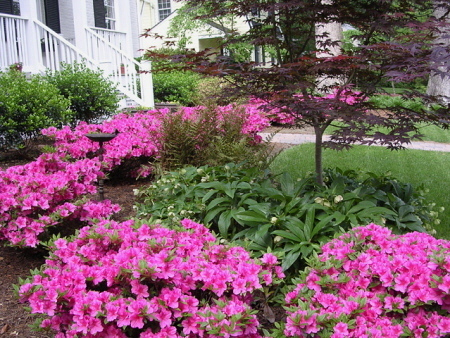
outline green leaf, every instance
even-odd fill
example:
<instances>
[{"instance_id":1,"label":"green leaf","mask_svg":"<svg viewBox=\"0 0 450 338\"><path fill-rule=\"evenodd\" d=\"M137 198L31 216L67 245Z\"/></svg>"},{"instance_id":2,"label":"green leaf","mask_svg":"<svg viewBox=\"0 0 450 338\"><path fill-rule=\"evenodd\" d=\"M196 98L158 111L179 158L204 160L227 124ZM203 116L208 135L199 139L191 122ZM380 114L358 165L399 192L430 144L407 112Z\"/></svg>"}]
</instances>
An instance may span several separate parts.
<instances>
[{"instance_id":1,"label":"green leaf","mask_svg":"<svg viewBox=\"0 0 450 338\"><path fill-rule=\"evenodd\" d=\"M250 210L238 213L235 217L237 221L241 224L257 225L267 223L268 221L266 215L261 211L259 212L251 210Z\"/></svg>"},{"instance_id":2,"label":"green leaf","mask_svg":"<svg viewBox=\"0 0 450 338\"><path fill-rule=\"evenodd\" d=\"M229 198L223 197L218 197L211 201L206 208L207 212L208 211L214 208L218 205L226 202L227 206L231 205L230 204L230 202Z\"/></svg>"},{"instance_id":3,"label":"green leaf","mask_svg":"<svg viewBox=\"0 0 450 338\"><path fill-rule=\"evenodd\" d=\"M291 267L297 260L299 257L301 253L301 251L299 250L297 251L291 251L288 253L287 253L282 262L282 267L284 271L285 271Z\"/></svg>"},{"instance_id":4,"label":"green leaf","mask_svg":"<svg viewBox=\"0 0 450 338\"><path fill-rule=\"evenodd\" d=\"M305 224L299 220L295 221L297 222L291 221L292 222L287 222L284 224L285 228L294 234L298 239L298 241L304 241L308 240L305 235L302 229L303 228L305 227Z\"/></svg>"},{"instance_id":5,"label":"green leaf","mask_svg":"<svg viewBox=\"0 0 450 338\"><path fill-rule=\"evenodd\" d=\"M389 209L382 207L372 207L361 211L356 215L361 218L365 218L377 215L391 215L395 216L396 214L397 213Z\"/></svg>"},{"instance_id":6,"label":"green leaf","mask_svg":"<svg viewBox=\"0 0 450 338\"><path fill-rule=\"evenodd\" d=\"M315 237L321 230L329 225L331 225L331 222L334 217L335 216L331 215L323 219L318 223L314 226L311 232L310 237L311 239Z\"/></svg>"},{"instance_id":7,"label":"green leaf","mask_svg":"<svg viewBox=\"0 0 450 338\"><path fill-rule=\"evenodd\" d=\"M222 237L226 239L230 238L229 233L228 235L228 230L231 224L231 219L235 210L227 210L222 213L219 217L218 224L219 231Z\"/></svg>"},{"instance_id":8,"label":"green leaf","mask_svg":"<svg viewBox=\"0 0 450 338\"><path fill-rule=\"evenodd\" d=\"M303 240L304 239L300 238L291 232L290 232L283 230L274 230L276 231L272 231L272 235L279 236L289 239L295 242L302 242Z\"/></svg>"},{"instance_id":9,"label":"green leaf","mask_svg":"<svg viewBox=\"0 0 450 338\"><path fill-rule=\"evenodd\" d=\"M203 196L202 200L202 204L203 202L204 204L215 194L217 194L217 191L216 190L212 190L208 192Z\"/></svg>"},{"instance_id":10,"label":"green leaf","mask_svg":"<svg viewBox=\"0 0 450 338\"><path fill-rule=\"evenodd\" d=\"M349 210L348 210L347 214L354 214L364 209L371 208L376 206L373 202L367 201L362 201L360 202Z\"/></svg>"},{"instance_id":11,"label":"green leaf","mask_svg":"<svg viewBox=\"0 0 450 338\"><path fill-rule=\"evenodd\" d=\"M222 212L223 211L229 209L226 207L220 207L215 209L214 209L207 213L204 218L203 221L204 223L208 223L214 219L218 213Z\"/></svg>"},{"instance_id":12,"label":"green leaf","mask_svg":"<svg viewBox=\"0 0 450 338\"><path fill-rule=\"evenodd\" d=\"M212 182L209 182L201 183L197 185L198 187L205 188L210 189L208 188L213 188L220 191L225 191L226 187L225 186L222 182L216 181Z\"/></svg>"},{"instance_id":13,"label":"green leaf","mask_svg":"<svg viewBox=\"0 0 450 338\"><path fill-rule=\"evenodd\" d=\"M284 172L280 179L280 181L281 191L285 194L291 196L293 195L294 189L295 188L294 181L289 173L285 172Z\"/></svg>"}]
</instances>

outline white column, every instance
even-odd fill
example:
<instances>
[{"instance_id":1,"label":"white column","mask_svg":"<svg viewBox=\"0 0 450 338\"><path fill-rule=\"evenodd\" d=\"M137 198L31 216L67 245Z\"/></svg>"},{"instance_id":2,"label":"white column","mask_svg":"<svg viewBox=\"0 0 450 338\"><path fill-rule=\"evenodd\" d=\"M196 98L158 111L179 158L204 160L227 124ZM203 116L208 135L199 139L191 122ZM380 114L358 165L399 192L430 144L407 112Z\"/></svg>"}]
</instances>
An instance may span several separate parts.
<instances>
[{"instance_id":1,"label":"white column","mask_svg":"<svg viewBox=\"0 0 450 338\"><path fill-rule=\"evenodd\" d=\"M43 71L44 69L42 61L42 53L41 48L40 37L37 30L37 27L34 22L38 20L38 15L37 0L20 0L20 5L21 17L28 19L26 25L26 31L27 47L25 52L26 54L26 58L23 62L23 72L37 73Z\"/></svg>"},{"instance_id":2,"label":"white column","mask_svg":"<svg viewBox=\"0 0 450 338\"><path fill-rule=\"evenodd\" d=\"M122 46L122 51L131 57L133 57L135 52L133 46L133 42L132 31L133 33L132 24L132 19L130 13L130 6L136 6L136 1L132 0L115 0L114 2L116 17L116 30L126 33L126 46ZM133 12L136 13L136 11Z\"/></svg>"},{"instance_id":3,"label":"white column","mask_svg":"<svg viewBox=\"0 0 450 338\"><path fill-rule=\"evenodd\" d=\"M147 60L142 60L141 63L141 70L146 72L140 74L140 78L141 94L143 102L145 107L153 108L154 106L154 101L153 84L151 70L151 62Z\"/></svg>"},{"instance_id":4,"label":"white column","mask_svg":"<svg viewBox=\"0 0 450 338\"><path fill-rule=\"evenodd\" d=\"M85 28L87 27L87 0L72 0L73 19L74 21L75 43L76 47L89 55Z\"/></svg>"}]
</instances>

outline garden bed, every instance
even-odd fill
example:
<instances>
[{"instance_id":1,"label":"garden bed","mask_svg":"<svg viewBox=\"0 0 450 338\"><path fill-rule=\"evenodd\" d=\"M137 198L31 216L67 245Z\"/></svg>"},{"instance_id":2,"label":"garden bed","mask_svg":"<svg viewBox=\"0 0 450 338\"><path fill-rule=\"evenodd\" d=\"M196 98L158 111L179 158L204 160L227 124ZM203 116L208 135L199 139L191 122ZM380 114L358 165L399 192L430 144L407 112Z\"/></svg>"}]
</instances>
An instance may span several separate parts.
<instances>
[{"instance_id":1,"label":"garden bed","mask_svg":"<svg viewBox=\"0 0 450 338\"><path fill-rule=\"evenodd\" d=\"M53 336L43 332L36 332L30 329L30 325L34 322L34 317L23 306L14 295L12 285L18 283L19 278L26 278L30 276L30 270L38 268L45 262L45 252L34 249L22 249L6 247L0 241L0 337L6 337L49 338ZM135 200L135 196L133 190L148 183L148 181L133 181L129 179L121 181L115 178L115 181L106 181L105 188L105 198L121 206L121 211L114 216L114 220L122 221L134 216L133 205ZM31 160L20 157L15 157L12 153L8 153L7 161L0 159L0 168L4 169L11 166L24 164ZM292 145L284 144L274 144L274 152L276 153ZM284 313L281 308L273 310L278 321ZM269 322L261 316L259 321L266 326L270 326ZM39 153L31 151L30 154Z\"/></svg>"}]
</instances>

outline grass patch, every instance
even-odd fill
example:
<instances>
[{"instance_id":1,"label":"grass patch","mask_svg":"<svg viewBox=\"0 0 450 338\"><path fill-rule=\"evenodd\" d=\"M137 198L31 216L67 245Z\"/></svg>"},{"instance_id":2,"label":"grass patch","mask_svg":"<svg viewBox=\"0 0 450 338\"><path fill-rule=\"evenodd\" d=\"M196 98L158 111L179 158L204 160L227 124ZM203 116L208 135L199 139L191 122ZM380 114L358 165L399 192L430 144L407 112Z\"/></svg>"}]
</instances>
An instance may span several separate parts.
<instances>
[{"instance_id":1,"label":"grass patch","mask_svg":"<svg viewBox=\"0 0 450 338\"><path fill-rule=\"evenodd\" d=\"M419 127L420 131L424 136L422 137L421 141L431 141L441 143L450 143L450 129L445 129L432 125L427 125L423 124L423 125ZM333 131L337 129L335 125L339 125L339 122L335 122L334 125L329 126L324 133L329 135L333 133ZM383 131L383 129L381 128L378 130ZM386 128L384 131L386 132Z\"/></svg>"},{"instance_id":2,"label":"grass patch","mask_svg":"<svg viewBox=\"0 0 450 338\"><path fill-rule=\"evenodd\" d=\"M400 181L413 184L417 189L420 185L429 190L427 196L430 203L445 207L445 211L440 214L441 223L436 228L438 238L450 239L450 235L447 228L450 223L450 179L450 153L415 150L392 151L379 147L356 146L352 149L347 151L324 150L323 167L338 167L344 170L350 169L366 171L381 174L389 172ZM282 152L273 162L271 168L274 173L288 172L295 178L304 177L307 173L314 172L314 144L310 143L293 147Z\"/></svg>"}]
</instances>

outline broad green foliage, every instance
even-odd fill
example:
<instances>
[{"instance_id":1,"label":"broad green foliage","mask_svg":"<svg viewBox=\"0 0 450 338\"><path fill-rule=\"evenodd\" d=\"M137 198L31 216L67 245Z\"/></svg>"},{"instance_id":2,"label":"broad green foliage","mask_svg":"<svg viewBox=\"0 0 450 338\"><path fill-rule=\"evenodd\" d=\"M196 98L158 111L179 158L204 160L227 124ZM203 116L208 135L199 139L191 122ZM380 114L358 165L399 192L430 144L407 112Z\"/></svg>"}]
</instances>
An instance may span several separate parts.
<instances>
[{"instance_id":1,"label":"broad green foliage","mask_svg":"<svg viewBox=\"0 0 450 338\"><path fill-rule=\"evenodd\" d=\"M196 101L197 97L196 93L198 85L201 79L200 75L191 71L183 71L179 65L159 57L165 54L175 55L182 52L177 49L163 48L154 51L155 55L147 56L152 62L152 69L154 96L156 102L168 102L177 103L183 106L192 106L197 105Z\"/></svg>"},{"instance_id":2,"label":"broad green foliage","mask_svg":"<svg viewBox=\"0 0 450 338\"><path fill-rule=\"evenodd\" d=\"M71 113L68 109L69 105L69 101L59 94L58 89L53 85L47 82L41 76L33 76L29 79L22 73L16 70L11 70L7 72L0 72L0 148L4 147L25 146L27 142L40 134L40 130L52 126L61 126L70 120Z\"/></svg>"},{"instance_id":3,"label":"broad green foliage","mask_svg":"<svg viewBox=\"0 0 450 338\"><path fill-rule=\"evenodd\" d=\"M70 108L74 113L74 123L81 121L89 123L95 122L100 118L104 118L112 115L117 110L119 99L117 90L114 84L103 76L102 71L88 69L85 64L76 62L72 64L62 64L60 71L46 73L46 80L55 85L63 96L70 100Z\"/></svg>"},{"instance_id":4,"label":"broad green foliage","mask_svg":"<svg viewBox=\"0 0 450 338\"><path fill-rule=\"evenodd\" d=\"M418 113L425 108L422 100L417 98L411 99L406 99L402 97L398 96L384 95L375 95L369 99L369 102L373 104L377 109L388 109L388 108L393 110L398 109L406 109L410 111Z\"/></svg>"},{"instance_id":5,"label":"broad green foliage","mask_svg":"<svg viewBox=\"0 0 450 338\"><path fill-rule=\"evenodd\" d=\"M343 173L337 169L325 171L326 186L319 186L314 183L314 176L296 182L286 173L273 182L268 171L262 172L255 168L245 169L241 165L228 164L222 167L189 167L164 175L148 188L137 191L139 202L136 206L138 217L152 217L164 222L177 222L185 216L210 225L212 229L226 239L235 241L253 252L257 256L268 251L275 253L282 258L282 267L289 272L297 271L303 267L306 259L334 236L355 226L367 224L373 221L386 225L398 233L403 233L417 230L423 232L425 224L429 229L437 214L430 205L425 204L423 197L408 184L399 183L394 179L372 175L366 180L360 180L354 172Z\"/></svg>"}]
</instances>

